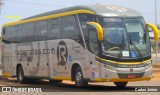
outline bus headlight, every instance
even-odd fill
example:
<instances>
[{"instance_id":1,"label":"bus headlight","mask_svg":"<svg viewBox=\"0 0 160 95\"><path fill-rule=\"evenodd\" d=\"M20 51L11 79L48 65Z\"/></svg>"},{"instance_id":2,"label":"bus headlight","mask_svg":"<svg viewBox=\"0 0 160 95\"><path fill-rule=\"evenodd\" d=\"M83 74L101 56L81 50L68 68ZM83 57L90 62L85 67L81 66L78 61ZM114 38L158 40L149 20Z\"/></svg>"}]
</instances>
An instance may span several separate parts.
<instances>
[{"instance_id":1,"label":"bus headlight","mask_svg":"<svg viewBox=\"0 0 160 95\"><path fill-rule=\"evenodd\" d=\"M148 61L144 63L145 65L145 69L148 69L152 67L152 61Z\"/></svg>"},{"instance_id":2,"label":"bus headlight","mask_svg":"<svg viewBox=\"0 0 160 95\"><path fill-rule=\"evenodd\" d=\"M151 60L143 63L146 65L149 65L153 62Z\"/></svg>"},{"instance_id":3,"label":"bus headlight","mask_svg":"<svg viewBox=\"0 0 160 95\"><path fill-rule=\"evenodd\" d=\"M152 64L150 64L146 66L145 69L148 69L152 67Z\"/></svg>"}]
</instances>

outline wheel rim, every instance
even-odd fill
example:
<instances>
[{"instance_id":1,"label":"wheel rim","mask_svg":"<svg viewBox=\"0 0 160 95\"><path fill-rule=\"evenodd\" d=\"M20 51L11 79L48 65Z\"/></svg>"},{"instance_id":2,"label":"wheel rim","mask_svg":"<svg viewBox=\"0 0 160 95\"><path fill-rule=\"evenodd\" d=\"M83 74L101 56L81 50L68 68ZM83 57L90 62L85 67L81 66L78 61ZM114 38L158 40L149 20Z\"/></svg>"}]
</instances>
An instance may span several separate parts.
<instances>
[{"instance_id":1,"label":"wheel rim","mask_svg":"<svg viewBox=\"0 0 160 95\"><path fill-rule=\"evenodd\" d=\"M77 72L76 76L77 84L80 84L82 79L82 73L81 72Z\"/></svg>"}]
</instances>

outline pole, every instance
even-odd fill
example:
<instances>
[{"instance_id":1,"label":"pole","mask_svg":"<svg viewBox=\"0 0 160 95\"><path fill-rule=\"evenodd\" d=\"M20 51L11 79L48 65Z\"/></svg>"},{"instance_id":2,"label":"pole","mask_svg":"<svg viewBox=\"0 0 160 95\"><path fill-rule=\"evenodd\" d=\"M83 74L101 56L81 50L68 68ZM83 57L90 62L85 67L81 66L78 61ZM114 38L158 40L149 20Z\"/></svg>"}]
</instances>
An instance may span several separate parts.
<instances>
[{"instance_id":1,"label":"pole","mask_svg":"<svg viewBox=\"0 0 160 95\"><path fill-rule=\"evenodd\" d=\"M155 26L157 26L157 0L155 0ZM158 63L158 42L156 41L155 45L156 43L156 63Z\"/></svg>"},{"instance_id":2,"label":"pole","mask_svg":"<svg viewBox=\"0 0 160 95\"><path fill-rule=\"evenodd\" d=\"M4 5L3 0L0 0L0 13L1 15L1 10L3 3Z\"/></svg>"}]
</instances>

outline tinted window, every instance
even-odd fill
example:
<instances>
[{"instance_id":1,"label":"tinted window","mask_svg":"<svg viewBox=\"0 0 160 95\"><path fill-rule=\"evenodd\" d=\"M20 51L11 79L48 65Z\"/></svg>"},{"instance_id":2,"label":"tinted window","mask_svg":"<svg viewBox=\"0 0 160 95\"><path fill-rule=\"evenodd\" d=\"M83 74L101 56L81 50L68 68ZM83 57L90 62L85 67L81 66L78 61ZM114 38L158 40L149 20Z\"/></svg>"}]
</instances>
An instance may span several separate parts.
<instances>
[{"instance_id":1,"label":"tinted window","mask_svg":"<svg viewBox=\"0 0 160 95\"><path fill-rule=\"evenodd\" d=\"M47 21L45 20L41 21L37 21L35 25L35 40L38 41L47 40Z\"/></svg>"},{"instance_id":2,"label":"tinted window","mask_svg":"<svg viewBox=\"0 0 160 95\"><path fill-rule=\"evenodd\" d=\"M74 37L78 36L78 33L76 20L74 16L67 16L62 18L63 20L62 19L63 25L62 38L73 38L74 40Z\"/></svg>"},{"instance_id":3,"label":"tinted window","mask_svg":"<svg viewBox=\"0 0 160 95\"><path fill-rule=\"evenodd\" d=\"M17 25L13 27L12 34L12 40L14 43L18 43L22 42L22 25Z\"/></svg>"},{"instance_id":4,"label":"tinted window","mask_svg":"<svg viewBox=\"0 0 160 95\"><path fill-rule=\"evenodd\" d=\"M2 35L5 35L5 31L6 33L5 28L4 28L2 29L3 33Z\"/></svg>"},{"instance_id":5,"label":"tinted window","mask_svg":"<svg viewBox=\"0 0 160 95\"><path fill-rule=\"evenodd\" d=\"M87 26L87 22L95 22L96 21L94 17L94 15L88 14L79 14L78 16L80 24L81 24L81 29L82 27L83 34L85 38L86 40L88 36Z\"/></svg>"},{"instance_id":6,"label":"tinted window","mask_svg":"<svg viewBox=\"0 0 160 95\"><path fill-rule=\"evenodd\" d=\"M29 42L34 40L34 23L25 23L27 24L23 24L23 42Z\"/></svg>"},{"instance_id":7,"label":"tinted window","mask_svg":"<svg viewBox=\"0 0 160 95\"><path fill-rule=\"evenodd\" d=\"M49 41L51 39L56 39L61 38L61 34L60 25L59 21L60 23L59 19L52 19L48 20L48 37Z\"/></svg>"},{"instance_id":8,"label":"tinted window","mask_svg":"<svg viewBox=\"0 0 160 95\"><path fill-rule=\"evenodd\" d=\"M3 29L2 41L5 43L9 43L7 44L11 43L12 36L11 38L12 34L11 36L12 32L12 27L7 27Z\"/></svg>"}]
</instances>

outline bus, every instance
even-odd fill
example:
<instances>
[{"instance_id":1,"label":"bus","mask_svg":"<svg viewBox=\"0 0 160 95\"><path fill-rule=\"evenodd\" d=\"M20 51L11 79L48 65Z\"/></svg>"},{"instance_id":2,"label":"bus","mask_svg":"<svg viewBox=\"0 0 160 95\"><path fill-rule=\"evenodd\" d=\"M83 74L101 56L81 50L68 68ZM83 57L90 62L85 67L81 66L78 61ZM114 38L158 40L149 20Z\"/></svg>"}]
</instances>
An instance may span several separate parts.
<instances>
[{"instance_id":1,"label":"bus","mask_svg":"<svg viewBox=\"0 0 160 95\"><path fill-rule=\"evenodd\" d=\"M11 77L17 77L17 80L21 83L25 83L29 79L48 79L52 85L60 85L63 80L69 80L75 82L75 85L79 87L88 85L89 82L112 82L118 87L125 87L128 82L150 80L152 76L152 70L151 49L148 28L153 29L155 37L155 41L158 41L158 31L156 27L150 23L146 23L142 15L138 12L134 10L127 8L119 6L113 5L103 5L100 4L96 5L85 5L75 6L67 8L56 10L44 13L33 16L17 21L4 24L2 28L2 54L1 52L2 60L2 76Z\"/></svg>"}]
</instances>

